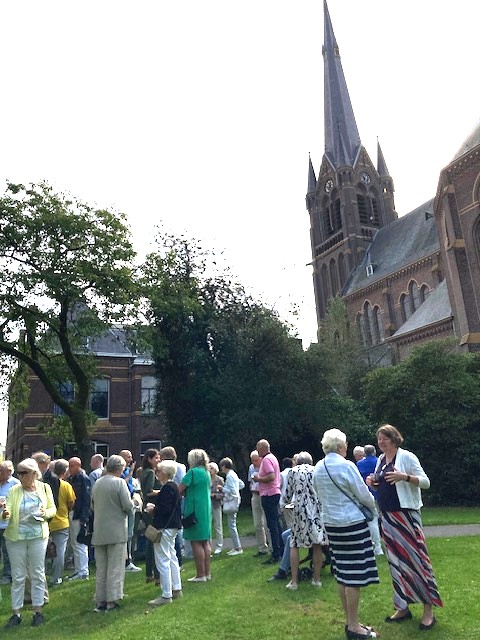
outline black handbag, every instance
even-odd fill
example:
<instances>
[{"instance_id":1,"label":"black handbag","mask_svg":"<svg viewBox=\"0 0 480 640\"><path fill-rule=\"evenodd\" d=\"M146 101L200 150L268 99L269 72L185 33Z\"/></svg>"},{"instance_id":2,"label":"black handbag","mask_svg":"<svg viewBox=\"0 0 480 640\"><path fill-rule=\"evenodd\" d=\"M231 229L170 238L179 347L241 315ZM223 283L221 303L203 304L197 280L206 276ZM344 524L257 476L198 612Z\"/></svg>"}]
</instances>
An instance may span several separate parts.
<instances>
[{"instance_id":1,"label":"black handbag","mask_svg":"<svg viewBox=\"0 0 480 640\"><path fill-rule=\"evenodd\" d=\"M193 526L198 523L198 520L194 512L193 512L189 514L189 515L182 518L182 524L183 528L187 529L192 527Z\"/></svg>"}]
</instances>

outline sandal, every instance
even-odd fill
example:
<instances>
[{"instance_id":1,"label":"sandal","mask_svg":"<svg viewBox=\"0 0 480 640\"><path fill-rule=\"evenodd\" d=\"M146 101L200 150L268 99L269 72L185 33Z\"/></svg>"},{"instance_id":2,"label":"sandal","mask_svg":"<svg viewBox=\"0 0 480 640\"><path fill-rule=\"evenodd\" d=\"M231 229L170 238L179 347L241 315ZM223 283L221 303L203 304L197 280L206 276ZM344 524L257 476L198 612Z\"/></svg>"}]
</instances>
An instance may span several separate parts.
<instances>
[{"instance_id":1,"label":"sandal","mask_svg":"<svg viewBox=\"0 0 480 640\"><path fill-rule=\"evenodd\" d=\"M391 616L385 618L385 622L390 623L400 623L406 620L411 619L412 619L412 614L411 612L408 608L404 614L405 615L395 617Z\"/></svg>"},{"instance_id":2,"label":"sandal","mask_svg":"<svg viewBox=\"0 0 480 640\"><path fill-rule=\"evenodd\" d=\"M347 626L346 634L347 638L351 640L361 640L371 638L375 638L379 637L375 631L369 630L367 629L365 634L358 633L350 630L349 630Z\"/></svg>"}]
</instances>

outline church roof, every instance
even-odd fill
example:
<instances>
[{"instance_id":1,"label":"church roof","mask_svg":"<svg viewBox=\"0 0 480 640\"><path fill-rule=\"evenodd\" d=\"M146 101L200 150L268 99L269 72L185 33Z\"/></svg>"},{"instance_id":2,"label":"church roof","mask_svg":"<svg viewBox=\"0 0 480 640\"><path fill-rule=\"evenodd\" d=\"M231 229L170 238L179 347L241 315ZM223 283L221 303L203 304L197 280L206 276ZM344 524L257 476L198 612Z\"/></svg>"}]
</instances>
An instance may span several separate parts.
<instances>
[{"instance_id":1,"label":"church roof","mask_svg":"<svg viewBox=\"0 0 480 640\"><path fill-rule=\"evenodd\" d=\"M339 50L334 33L326 1L324 1L324 45L323 49L324 63L324 116L325 138L325 154L334 169L344 165L354 166L361 144L353 110L348 91L340 57Z\"/></svg>"},{"instance_id":2,"label":"church roof","mask_svg":"<svg viewBox=\"0 0 480 640\"><path fill-rule=\"evenodd\" d=\"M480 120L475 127L466 139L458 150L454 157L452 158L452 162L471 150L476 146L480 145Z\"/></svg>"},{"instance_id":3,"label":"church roof","mask_svg":"<svg viewBox=\"0 0 480 640\"><path fill-rule=\"evenodd\" d=\"M422 328L452 317L452 313L446 280L444 279L423 303L395 333L391 338L394 339Z\"/></svg>"},{"instance_id":4,"label":"church roof","mask_svg":"<svg viewBox=\"0 0 480 640\"><path fill-rule=\"evenodd\" d=\"M388 225L378 230L368 250L362 263L352 273L343 290L341 295L348 295L371 284L379 279L400 269L430 254L439 249L439 242L433 212L433 199L418 207L409 213L395 220ZM367 276L367 265L372 265L373 275Z\"/></svg>"}]
</instances>

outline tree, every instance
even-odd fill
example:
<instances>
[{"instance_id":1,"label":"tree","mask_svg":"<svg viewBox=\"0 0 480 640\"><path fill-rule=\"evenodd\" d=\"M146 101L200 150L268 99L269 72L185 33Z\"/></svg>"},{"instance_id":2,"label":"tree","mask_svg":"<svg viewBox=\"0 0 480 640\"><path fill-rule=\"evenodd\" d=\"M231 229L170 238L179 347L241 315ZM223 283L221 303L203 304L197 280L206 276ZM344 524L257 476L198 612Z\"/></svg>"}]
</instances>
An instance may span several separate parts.
<instances>
[{"instance_id":1,"label":"tree","mask_svg":"<svg viewBox=\"0 0 480 640\"><path fill-rule=\"evenodd\" d=\"M366 377L365 398L373 418L378 423L391 423L401 431L405 439L405 446L418 455L431 481L431 489L426 495L431 503L446 504L478 504L480 497L480 480L477 472L480 453L480 355L454 352L454 342L448 341L433 341L424 346L414 349L409 357L396 366L374 370Z\"/></svg>"},{"instance_id":2,"label":"tree","mask_svg":"<svg viewBox=\"0 0 480 640\"><path fill-rule=\"evenodd\" d=\"M322 369L309 369L307 356L287 325L281 322L275 313L246 294L242 286L234 281L229 273L215 268L216 257L203 251L198 243L166 234L159 234L157 251L149 255L144 266L144 294L148 302L147 318L152 328L151 337L161 392L171 437L181 455L194 446L206 447L212 455L231 455L245 464L251 451L259 437L267 437L276 447L287 446L290 452L296 441L311 436L323 408L320 398L325 387L320 381Z\"/></svg>"},{"instance_id":3,"label":"tree","mask_svg":"<svg viewBox=\"0 0 480 640\"><path fill-rule=\"evenodd\" d=\"M123 318L134 297L134 289L131 265L134 255L124 215L92 207L72 197L57 193L46 183L29 186L8 183L5 194L0 198L0 271L0 352L3 356L3 373L12 374L12 364L18 363L29 368L37 376L54 402L69 419L77 447L81 455L87 456L90 448L89 417L89 394L95 372L94 359L87 346L88 340L103 333L110 324ZM60 390L66 381L74 386L74 398L67 398Z\"/></svg>"},{"instance_id":4,"label":"tree","mask_svg":"<svg viewBox=\"0 0 480 640\"><path fill-rule=\"evenodd\" d=\"M355 398L360 398L360 380L365 375L367 367L363 356L355 325L351 323L345 302L337 295L329 300L326 316L323 320L318 333L319 343L310 347L314 350L318 350L325 363L327 381L334 391L343 396L348 395Z\"/></svg>"}]
</instances>

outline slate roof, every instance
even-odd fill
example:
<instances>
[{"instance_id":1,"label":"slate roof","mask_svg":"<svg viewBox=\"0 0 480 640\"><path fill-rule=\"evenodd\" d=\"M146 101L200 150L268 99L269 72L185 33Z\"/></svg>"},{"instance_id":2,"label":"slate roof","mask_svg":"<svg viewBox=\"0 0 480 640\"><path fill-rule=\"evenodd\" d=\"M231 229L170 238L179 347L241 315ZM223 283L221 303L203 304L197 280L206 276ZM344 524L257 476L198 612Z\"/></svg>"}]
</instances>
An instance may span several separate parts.
<instances>
[{"instance_id":1,"label":"slate roof","mask_svg":"<svg viewBox=\"0 0 480 640\"><path fill-rule=\"evenodd\" d=\"M379 279L439 250L439 244L433 211L433 199L378 230L368 250L362 263L353 271L342 292L344 296L370 285ZM367 277L366 268L370 263L373 267L373 275Z\"/></svg>"},{"instance_id":2,"label":"slate roof","mask_svg":"<svg viewBox=\"0 0 480 640\"><path fill-rule=\"evenodd\" d=\"M390 339L394 339L406 334L441 321L452 317L452 313L451 308L446 280L444 279L428 297L425 301L410 317L395 333Z\"/></svg>"},{"instance_id":3,"label":"slate roof","mask_svg":"<svg viewBox=\"0 0 480 640\"><path fill-rule=\"evenodd\" d=\"M463 143L453 158L452 157L452 162L456 160L469 151L480 144L480 120Z\"/></svg>"},{"instance_id":4,"label":"slate roof","mask_svg":"<svg viewBox=\"0 0 480 640\"><path fill-rule=\"evenodd\" d=\"M151 357L147 354L140 354L135 352L131 339L124 327L118 326L113 326L102 335L91 340L88 346L89 351L97 355L104 355L119 357L127 357L134 358L134 364L149 364L152 362Z\"/></svg>"}]
</instances>

